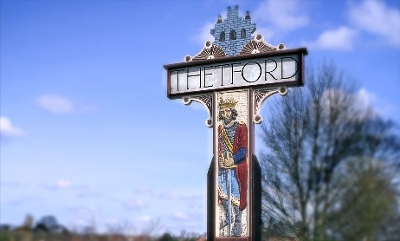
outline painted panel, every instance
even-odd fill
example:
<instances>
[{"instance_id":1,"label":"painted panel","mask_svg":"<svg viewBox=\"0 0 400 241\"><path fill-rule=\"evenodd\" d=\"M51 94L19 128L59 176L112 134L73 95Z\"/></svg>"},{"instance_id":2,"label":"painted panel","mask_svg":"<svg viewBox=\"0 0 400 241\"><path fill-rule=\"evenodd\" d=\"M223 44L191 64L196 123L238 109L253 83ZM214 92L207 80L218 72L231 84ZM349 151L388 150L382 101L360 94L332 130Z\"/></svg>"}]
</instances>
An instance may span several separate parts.
<instances>
[{"instance_id":1,"label":"painted panel","mask_svg":"<svg viewBox=\"0 0 400 241\"><path fill-rule=\"evenodd\" d=\"M215 151L218 157L216 164L216 196L216 237L248 237L249 235L249 179L249 133L248 129L249 123L249 90L238 91L222 92L216 93L216 104L217 106L215 115L218 121L214 128L216 128L215 135Z\"/></svg>"}]
</instances>

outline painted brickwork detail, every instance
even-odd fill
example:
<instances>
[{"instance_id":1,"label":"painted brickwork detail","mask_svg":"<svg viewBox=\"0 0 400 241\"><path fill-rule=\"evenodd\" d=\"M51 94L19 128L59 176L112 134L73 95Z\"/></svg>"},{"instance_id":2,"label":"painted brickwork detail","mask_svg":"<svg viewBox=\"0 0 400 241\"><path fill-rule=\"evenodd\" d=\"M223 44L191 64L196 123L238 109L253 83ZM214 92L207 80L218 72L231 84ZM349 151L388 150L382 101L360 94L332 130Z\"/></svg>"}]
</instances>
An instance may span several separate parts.
<instances>
[{"instance_id":1,"label":"painted brickwork detail","mask_svg":"<svg viewBox=\"0 0 400 241\"><path fill-rule=\"evenodd\" d=\"M219 16L215 25L215 28L210 30L211 34L214 38L213 44L220 46L225 52L229 56L238 55L242 49L244 45L252 39L252 35L256 29L255 23L251 23L250 13L247 11L245 17L239 17L239 9L238 5L233 7L228 7L227 19L223 19Z\"/></svg>"}]
</instances>

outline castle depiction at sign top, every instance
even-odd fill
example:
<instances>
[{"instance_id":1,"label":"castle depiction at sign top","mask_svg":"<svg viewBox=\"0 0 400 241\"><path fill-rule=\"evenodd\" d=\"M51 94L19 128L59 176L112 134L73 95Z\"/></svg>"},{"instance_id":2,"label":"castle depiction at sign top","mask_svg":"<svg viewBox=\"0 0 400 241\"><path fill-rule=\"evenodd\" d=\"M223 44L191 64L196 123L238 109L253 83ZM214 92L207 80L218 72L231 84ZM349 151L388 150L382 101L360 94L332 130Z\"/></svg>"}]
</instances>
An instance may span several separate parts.
<instances>
[{"instance_id":1,"label":"castle depiction at sign top","mask_svg":"<svg viewBox=\"0 0 400 241\"><path fill-rule=\"evenodd\" d=\"M167 96L171 99L181 98L185 95L239 88L250 86L260 88L264 88L278 86L303 86L303 67L304 57L307 53L307 48L291 49L286 49L285 45L281 43L276 46L271 45L265 42L261 34L259 34L252 39L251 35L255 30L255 24L251 22L250 14L248 11L243 19L238 16L238 6L233 8L228 7L228 14L227 19L223 20L219 15L215 28L210 31L216 40L212 43L208 40L203 48L195 57L186 56L183 63L170 64L164 66L167 71L168 85Z\"/></svg>"},{"instance_id":2,"label":"castle depiction at sign top","mask_svg":"<svg viewBox=\"0 0 400 241\"><path fill-rule=\"evenodd\" d=\"M209 117L206 121L206 125L213 129L213 156L208 175L207 214L207 240L230 240L261 240L261 179L260 168L254 152L254 124L262 123L262 118L259 112L262 104L268 97L276 93L286 95L289 87L303 86L304 62L304 57L307 53L307 48L288 49L281 43L276 46L266 43L261 34L251 37L257 27L251 21L250 13L246 12L245 18L239 16L239 9L237 5L233 8L228 7L227 20L219 16L214 28L209 32L215 38L214 42L207 41L204 47L196 56L185 56L185 62L165 65L167 72L167 96L171 99L182 98L183 103L188 105L193 101L198 101L206 107Z\"/></svg>"}]
</instances>

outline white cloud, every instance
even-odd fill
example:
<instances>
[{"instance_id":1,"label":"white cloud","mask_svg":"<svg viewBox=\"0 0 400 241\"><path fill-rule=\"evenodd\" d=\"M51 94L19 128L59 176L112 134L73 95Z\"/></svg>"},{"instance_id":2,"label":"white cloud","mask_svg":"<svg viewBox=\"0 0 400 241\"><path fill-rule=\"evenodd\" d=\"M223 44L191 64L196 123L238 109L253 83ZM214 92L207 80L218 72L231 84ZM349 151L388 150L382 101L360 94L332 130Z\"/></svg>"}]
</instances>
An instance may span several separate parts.
<instances>
[{"instance_id":1,"label":"white cloud","mask_svg":"<svg viewBox=\"0 0 400 241\"><path fill-rule=\"evenodd\" d=\"M15 196L11 198L8 198L0 197L0 204L9 205L19 205L27 203L43 203L44 199L43 197L34 196L25 194L26 195L19 196Z\"/></svg>"},{"instance_id":2,"label":"white cloud","mask_svg":"<svg viewBox=\"0 0 400 241\"><path fill-rule=\"evenodd\" d=\"M94 105L83 105L79 103L74 103L68 98L53 94L47 94L49 95L44 95L37 98L36 102L39 106L45 110L55 114L68 114L74 112L84 113L96 111L97 107Z\"/></svg>"},{"instance_id":3,"label":"white cloud","mask_svg":"<svg viewBox=\"0 0 400 241\"><path fill-rule=\"evenodd\" d=\"M88 190L84 190L86 191L82 191L76 194L76 197L81 198L97 198L103 196L100 193Z\"/></svg>"},{"instance_id":4,"label":"white cloud","mask_svg":"<svg viewBox=\"0 0 400 241\"><path fill-rule=\"evenodd\" d=\"M140 223L143 222L148 222L152 221L152 218L151 217L147 215L144 215L142 216L137 217L136 216L135 221Z\"/></svg>"},{"instance_id":5,"label":"white cloud","mask_svg":"<svg viewBox=\"0 0 400 241\"><path fill-rule=\"evenodd\" d=\"M5 181L1 181L0 184L0 186L4 187L17 188L23 186L23 184L18 182L12 181L11 182Z\"/></svg>"},{"instance_id":6,"label":"white cloud","mask_svg":"<svg viewBox=\"0 0 400 241\"><path fill-rule=\"evenodd\" d=\"M283 1L269 0L265 0L255 8L254 12L250 12L253 23L256 23L256 34L259 33L263 35L266 40L269 40L278 33L286 32L304 27L308 25L310 21L309 17L304 13L307 9L304 1L296 0L287 0ZM214 22L209 22L205 24L198 30L198 34L190 39L195 42L203 45L207 40L213 41L214 37L210 33L210 29L215 27L216 16ZM226 11L221 15L223 19L226 19L227 15ZM240 16L244 17L244 12L239 12Z\"/></svg>"},{"instance_id":7,"label":"white cloud","mask_svg":"<svg viewBox=\"0 0 400 241\"><path fill-rule=\"evenodd\" d=\"M153 192L153 190L148 187L140 187L138 188L137 188L133 191L137 194L148 194Z\"/></svg>"},{"instance_id":8,"label":"white cloud","mask_svg":"<svg viewBox=\"0 0 400 241\"><path fill-rule=\"evenodd\" d=\"M174 217L174 218L182 220L188 220L189 218L190 217L186 214L181 212L177 212L173 215Z\"/></svg>"},{"instance_id":9,"label":"white cloud","mask_svg":"<svg viewBox=\"0 0 400 241\"><path fill-rule=\"evenodd\" d=\"M50 184L42 184L41 186L47 189L52 191L61 190L73 189L76 190L87 190L87 187L86 187L82 185L73 184L71 181L67 180L56 180L56 181Z\"/></svg>"},{"instance_id":10,"label":"white cloud","mask_svg":"<svg viewBox=\"0 0 400 241\"><path fill-rule=\"evenodd\" d=\"M198 34L197 34L191 38L192 41L199 44L204 45L206 41L210 41L213 42L214 38L210 33L210 30L215 27L215 23L207 22L209 23L204 24L202 27L198 29Z\"/></svg>"},{"instance_id":11,"label":"white cloud","mask_svg":"<svg viewBox=\"0 0 400 241\"><path fill-rule=\"evenodd\" d=\"M376 99L377 99L375 95L369 92L364 88L362 88L356 93L356 97L358 104L359 102L361 106L370 106L375 103Z\"/></svg>"},{"instance_id":12,"label":"white cloud","mask_svg":"<svg viewBox=\"0 0 400 241\"><path fill-rule=\"evenodd\" d=\"M354 111L354 116L360 116L362 119L366 114L374 116L375 115L380 114L381 110L376 108L377 106L377 100L376 96L372 93L367 91L365 88L362 88L355 92L353 96L353 101L357 104L353 105L356 107Z\"/></svg>"},{"instance_id":13,"label":"white cloud","mask_svg":"<svg viewBox=\"0 0 400 241\"><path fill-rule=\"evenodd\" d=\"M144 206L144 202L141 200L130 200L126 202L125 205L126 207L131 208L137 208L142 207Z\"/></svg>"},{"instance_id":14,"label":"white cloud","mask_svg":"<svg viewBox=\"0 0 400 241\"><path fill-rule=\"evenodd\" d=\"M68 212L70 212L74 213L75 216L82 216L86 217L87 220L95 218L98 213L99 215L100 210L96 206L90 205L88 206L81 206L71 207L67 207Z\"/></svg>"},{"instance_id":15,"label":"white cloud","mask_svg":"<svg viewBox=\"0 0 400 241\"><path fill-rule=\"evenodd\" d=\"M353 46L355 38L356 38L358 33L354 30L350 28L343 26L333 30L328 30L322 33L315 42L309 43L307 44L312 48L324 49L345 50L351 50Z\"/></svg>"},{"instance_id":16,"label":"white cloud","mask_svg":"<svg viewBox=\"0 0 400 241\"><path fill-rule=\"evenodd\" d=\"M21 200L15 200L17 199L11 200L13 199L7 199L3 197L0 197L0 204L4 205L5 207L6 205L9 206L20 205L22 203Z\"/></svg>"},{"instance_id":17,"label":"white cloud","mask_svg":"<svg viewBox=\"0 0 400 241\"><path fill-rule=\"evenodd\" d=\"M359 5L350 5L349 15L350 21L362 30L366 31L370 33L379 35L385 39L391 44L400 48L400 11L397 9L391 8L385 5L384 1L377 1L365 0Z\"/></svg>"},{"instance_id":18,"label":"white cloud","mask_svg":"<svg viewBox=\"0 0 400 241\"><path fill-rule=\"evenodd\" d=\"M70 181L64 180L57 180L56 183L55 187L56 186L58 188L69 188L73 185L72 184Z\"/></svg>"},{"instance_id":19,"label":"white cloud","mask_svg":"<svg viewBox=\"0 0 400 241\"><path fill-rule=\"evenodd\" d=\"M277 32L288 31L300 28L306 26L309 22L309 17L304 14L305 10L304 1L296 0L277 1L273 0L266 0L261 3L251 15L255 22L261 26L268 24L267 29L274 28Z\"/></svg>"},{"instance_id":20,"label":"white cloud","mask_svg":"<svg viewBox=\"0 0 400 241\"><path fill-rule=\"evenodd\" d=\"M8 118L4 117L0 117L0 134L9 137L14 137L23 135L23 131L19 128L14 126L10 120Z\"/></svg>"},{"instance_id":21,"label":"white cloud","mask_svg":"<svg viewBox=\"0 0 400 241\"><path fill-rule=\"evenodd\" d=\"M51 112L55 114L66 114L72 112L74 109L72 102L67 98L56 95L43 95L45 96L38 97L36 100L37 104L44 109Z\"/></svg>"},{"instance_id":22,"label":"white cloud","mask_svg":"<svg viewBox=\"0 0 400 241\"><path fill-rule=\"evenodd\" d=\"M155 196L159 198L173 200L201 200L203 196L198 194L187 194L177 193L164 192L160 193L156 193Z\"/></svg>"},{"instance_id":23,"label":"white cloud","mask_svg":"<svg viewBox=\"0 0 400 241\"><path fill-rule=\"evenodd\" d=\"M373 92L371 92L364 88L360 88L355 92L349 95L342 91L337 89L331 89L326 91L323 97L324 99L323 104L327 107L340 104L339 108L345 108L350 107L352 112L351 119L359 119L368 118L376 116L385 116L391 118L398 108L395 104L389 103L382 98L378 98ZM344 115L343 118L348 118L349 116ZM327 112L330 108L324 108ZM352 103L350 106L347 104L351 102Z\"/></svg>"},{"instance_id":24,"label":"white cloud","mask_svg":"<svg viewBox=\"0 0 400 241\"><path fill-rule=\"evenodd\" d=\"M364 88L362 88L356 92L355 97L355 101L357 101L358 105L361 109L365 111L369 108L371 108L369 110L373 112L370 114L376 114L389 117L390 119L398 110L398 106L392 103L388 102L383 98L378 98L375 94L368 91Z\"/></svg>"}]
</instances>

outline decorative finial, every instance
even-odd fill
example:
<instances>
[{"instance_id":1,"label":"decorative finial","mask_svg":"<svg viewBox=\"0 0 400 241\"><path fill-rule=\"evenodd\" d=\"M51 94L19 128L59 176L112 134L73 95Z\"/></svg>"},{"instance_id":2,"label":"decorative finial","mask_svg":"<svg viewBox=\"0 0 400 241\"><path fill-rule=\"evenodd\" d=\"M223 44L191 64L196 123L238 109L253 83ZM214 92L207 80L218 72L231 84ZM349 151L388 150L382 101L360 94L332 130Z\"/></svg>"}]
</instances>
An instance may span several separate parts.
<instances>
[{"instance_id":1,"label":"decorative finial","mask_svg":"<svg viewBox=\"0 0 400 241\"><path fill-rule=\"evenodd\" d=\"M248 10L246 13L245 20L250 20L251 19L250 14L250 13Z\"/></svg>"},{"instance_id":2,"label":"decorative finial","mask_svg":"<svg viewBox=\"0 0 400 241\"><path fill-rule=\"evenodd\" d=\"M217 23L222 23L222 17L223 16L219 15L217 21Z\"/></svg>"}]
</instances>

